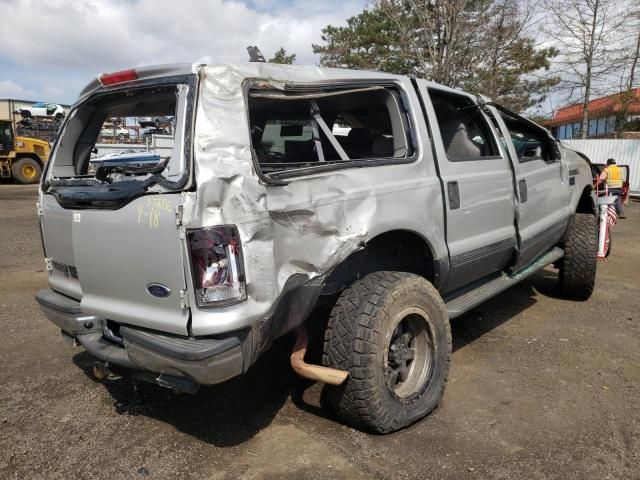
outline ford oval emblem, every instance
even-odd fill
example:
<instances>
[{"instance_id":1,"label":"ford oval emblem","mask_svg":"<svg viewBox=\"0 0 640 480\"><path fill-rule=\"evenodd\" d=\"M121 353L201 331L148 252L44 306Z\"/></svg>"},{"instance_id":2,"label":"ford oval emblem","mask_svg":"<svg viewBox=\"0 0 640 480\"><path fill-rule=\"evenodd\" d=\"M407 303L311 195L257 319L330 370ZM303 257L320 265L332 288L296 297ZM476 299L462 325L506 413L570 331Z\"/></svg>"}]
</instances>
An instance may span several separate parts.
<instances>
[{"instance_id":1,"label":"ford oval emblem","mask_svg":"<svg viewBox=\"0 0 640 480\"><path fill-rule=\"evenodd\" d=\"M171 292L170 288L164 285L157 283L152 283L147 285L146 289L149 294L155 297L161 298L165 298L169 296Z\"/></svg>"}]
</instances>

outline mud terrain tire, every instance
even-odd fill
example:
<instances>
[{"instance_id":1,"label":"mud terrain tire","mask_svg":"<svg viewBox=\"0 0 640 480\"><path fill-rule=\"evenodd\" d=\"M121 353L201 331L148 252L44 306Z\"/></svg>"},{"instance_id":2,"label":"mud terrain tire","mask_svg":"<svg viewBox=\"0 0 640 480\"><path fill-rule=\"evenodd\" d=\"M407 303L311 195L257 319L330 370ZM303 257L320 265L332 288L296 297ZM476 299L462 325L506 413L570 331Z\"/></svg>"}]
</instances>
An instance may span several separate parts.
<instances>
[{"instance_id":1,"label":"mud terrain tire","mask_svg":"<svg viewBox=\"0 0 640 480\"><path fill-rule=\"evenodd\" d=\"M331 313L324 339L323 365L348 371L350 375L342 386L326 386L326 400L339 418L354 427L379 433L389 433L407 426L424 417L438 406L447 382L451 350L451 331L445 306L437 290L426 279L413 274L387 271L372 273L359 280L343 291Z\"/></svg>"},{"instance_id":2,"label":"mud terrain tire","mask_svg":"<svg viewBox=\"0 0 640 480\"><path fill-rule=\"evenodd\" d=\"M597 224L595 215L578 213L570 220L564 250L565 255L560 261L558 285L560 294L564 297L579 300L587 300L593 292L595 284L597 261Z\"/></svg>"}]
</instances>

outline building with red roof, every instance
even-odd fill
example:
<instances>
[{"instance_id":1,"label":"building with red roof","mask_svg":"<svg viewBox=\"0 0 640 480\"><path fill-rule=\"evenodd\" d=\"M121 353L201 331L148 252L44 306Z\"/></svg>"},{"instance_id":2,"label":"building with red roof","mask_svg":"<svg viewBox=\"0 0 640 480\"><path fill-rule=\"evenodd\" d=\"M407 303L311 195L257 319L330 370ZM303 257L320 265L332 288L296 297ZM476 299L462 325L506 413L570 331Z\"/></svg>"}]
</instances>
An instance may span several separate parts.
<instances>
[{"instance_id":1,"label":"building with red roof","mask_svg":"<svg viewBox=\"0 0 640 480\"><path fill-rule=\"evenodd\" d=\"M622 92L589 101L589 120L587 138L615 138L617 117L622 109ZM546 126L551 129L554 136L560 140L564 139L579 138L583 108L583 104L573 104L557 110L551 119L545 122ZM627 121L640 116L640 88L636 88L631 91L631 96L627 116Z\"/></svg>"}]
</instances>

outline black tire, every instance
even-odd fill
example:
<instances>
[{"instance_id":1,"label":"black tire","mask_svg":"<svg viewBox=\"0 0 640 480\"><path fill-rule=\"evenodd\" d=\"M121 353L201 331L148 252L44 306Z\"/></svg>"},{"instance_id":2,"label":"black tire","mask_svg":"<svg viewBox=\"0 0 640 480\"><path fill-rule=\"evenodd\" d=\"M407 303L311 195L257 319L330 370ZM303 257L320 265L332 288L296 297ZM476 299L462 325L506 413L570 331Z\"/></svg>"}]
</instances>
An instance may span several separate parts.
<instances>
[{"instance_id":1,"label":"black tire","mask_svg":"<svg viewBox=\"0 0 640 480\"><path fill-rule=\"evenodd\" d=\"M559 279L558 285L560 294L565 297L577 300L587 300L593 292L595 284L597 261L597 224L595 215L578 213L570 221L564 247L564 257L560 260Z\"/></svg>"},{"instance_id":2,"label":"black tire","mask_svg":"<svg viewBox=\"0 0 640 480\"><path fill-rule=\"evenodd\" d=\"M31 184L38 183L41 176L42 170L39 162L34 159L26 157L27 158L22 158L16 161L12 164L12 175L15 180L22 184Z\"/></svg>"},{"instance_id":3,"label":"black tire","mask_svg":"<svg viewBox=\"0 0 640 480\"><path fill-rule=\"evenodd\" d=\"M437 290L426 279L413 274L398 272L374 272L359 280L343 291L333 309L325 332L323 358L323 365L348 371L350 375L342 386L326 386L326 399L339 418L354 427L379 433L389 433L407 426L424 417L436 408L441 400L447 381L451 350L451 331L445 306Z\"/></svg>"}]
</instances>

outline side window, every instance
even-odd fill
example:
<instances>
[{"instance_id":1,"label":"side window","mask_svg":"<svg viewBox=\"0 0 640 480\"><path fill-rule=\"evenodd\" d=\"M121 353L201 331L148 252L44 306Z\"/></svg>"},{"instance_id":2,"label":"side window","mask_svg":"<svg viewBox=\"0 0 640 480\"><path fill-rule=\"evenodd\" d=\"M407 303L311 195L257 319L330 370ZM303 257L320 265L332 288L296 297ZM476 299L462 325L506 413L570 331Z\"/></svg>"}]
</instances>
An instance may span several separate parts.
<instances>
[{"instance_id":1,"label":"side window","mask_svg":"<svg viewBox=\"0 0 640 480\"><path fill-rule=\"evenodd\" d=\"M530 123L526 123L522 120L503 111L500 111L500 115L507 127L518 159L521 163L534 160L543 160L547 162L553 162L555 158L551 139L545 130Z\"/></svg>"},{"instance_id":2,"label":"side window","mask_svg":"<svg viewBox=\"0 0 640 480\"><path fill-rule=\"evenodd\" d=\"M294 87L285 91L268 88L253 88L249 90L248 104L252 146L263 173L276 175L299 169L366 160L404 161L413 155L413 147L410 140L408 119L398 91L392 87L375 86L358 88L321 90L316 91L307 89L296 91Z\"/></svg>"},{"instance_id":3,"label":"side window","mask_svg":"<svg viewBox=\"0 0 640 480\"><path fill-rule=\"evenodd\" d=\"M490 128L477 105L468 97L430 89L429 94L434 107L444 147L450 161L478 160L499 155L497 147Z\"/></svg>"}]
</instances>

